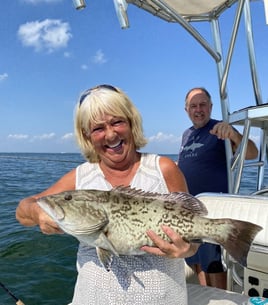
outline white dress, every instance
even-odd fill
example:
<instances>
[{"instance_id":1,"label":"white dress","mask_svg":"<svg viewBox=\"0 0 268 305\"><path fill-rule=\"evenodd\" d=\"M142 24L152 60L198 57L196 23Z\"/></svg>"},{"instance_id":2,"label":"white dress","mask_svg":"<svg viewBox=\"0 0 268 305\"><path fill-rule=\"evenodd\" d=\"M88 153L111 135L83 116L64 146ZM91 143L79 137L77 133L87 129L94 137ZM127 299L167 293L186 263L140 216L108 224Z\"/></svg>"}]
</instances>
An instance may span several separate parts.
<instances>
[{"instance_id":1,"label":"white dress","mask_svg":"<svg viewBox=\"0 0 268 305\"><path fill-rule=\"evenodd\" d=\"M184 259L170 259L148 254L131 256L120 256L120 259L114 256L111 268L111 272L107 272L98 260L95 249L80 243L77 258L77 263L78 275L73 298L72 305L91 305L95 304L112 305L134 305L138 304L147 305L187 305L187 294L184 269ZM140 165L134 178L131 183L131 187L148 191L163 193L169 193L166 184L159 166L159 156L152 154L142 154ZM104 176L98 164L87 162L77 167L76 174L76 189L87 189L110 190L112 187L109 182L105 180Z\"/></svg>"}]
</instances>

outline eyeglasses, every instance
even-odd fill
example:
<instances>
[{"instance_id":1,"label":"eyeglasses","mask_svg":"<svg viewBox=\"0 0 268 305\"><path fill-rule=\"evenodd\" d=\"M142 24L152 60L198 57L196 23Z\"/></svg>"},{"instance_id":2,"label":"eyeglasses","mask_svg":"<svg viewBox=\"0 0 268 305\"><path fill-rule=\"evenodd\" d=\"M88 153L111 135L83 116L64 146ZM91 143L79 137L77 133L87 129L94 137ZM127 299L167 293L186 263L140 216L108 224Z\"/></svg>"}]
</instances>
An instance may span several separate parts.
<instances>
[{"instance_id":1,"label":"eyeglasses","mask_svg":"<svg viewBox=\"0 0 268 305\"><path fill-rule=\"evenodd\" d=\"M88 95L90 95L93 90L100 89L106 89L119 93L119 91L114 87L110 85L104 84L100 85L99 85L89 89L85 91L82 94L79 101L79 108L83 102Z\"/></svg>"}]
</instances>

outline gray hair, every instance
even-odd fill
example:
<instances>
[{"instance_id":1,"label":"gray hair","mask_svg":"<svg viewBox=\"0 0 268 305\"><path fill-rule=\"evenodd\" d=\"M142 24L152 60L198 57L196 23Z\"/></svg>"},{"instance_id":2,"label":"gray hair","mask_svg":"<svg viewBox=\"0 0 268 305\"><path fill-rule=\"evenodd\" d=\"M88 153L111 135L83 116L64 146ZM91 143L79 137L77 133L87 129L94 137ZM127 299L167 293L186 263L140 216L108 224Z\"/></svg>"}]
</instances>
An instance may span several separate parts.
<instances>
[{"instance_id":1,"label":"gray hair","mask_svg":"<svg viewBox=\"0 0 268 305\"><path fill-rule=\"evenodd\" d=\"M187 106L188 99L189 95L192 91L199 90L200 90L207 96L210 103L212 103L211 96L209 92L208 92L206 88L202 87L195 87L191 89L187 92L187 93L185 97L185 106Z\"/></svg>"}]
</instances>

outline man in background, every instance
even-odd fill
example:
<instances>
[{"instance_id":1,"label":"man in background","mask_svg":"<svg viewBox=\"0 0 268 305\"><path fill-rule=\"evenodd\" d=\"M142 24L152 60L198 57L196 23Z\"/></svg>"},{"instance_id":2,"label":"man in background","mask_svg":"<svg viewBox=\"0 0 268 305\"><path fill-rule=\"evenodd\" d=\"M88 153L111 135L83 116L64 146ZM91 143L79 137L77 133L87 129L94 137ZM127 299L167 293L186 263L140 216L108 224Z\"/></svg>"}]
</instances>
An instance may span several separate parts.
<instances>
[{"instance_id":1,"label":"man in background","mask_svg":"<svg viewBox=\"0 0 268 305\"><path fill-rule=\"evenodd\" d=\"M193 196L203 192L217 192L228 193L228 182L225 147L224 139L230 139L233 152L235 152L242 140L242 135L228 123L216 120L211 118L212 104L210 93L204 88L198 87L190 90L187 94L185 100L185 109L193 125L183 133L182 142L178 159L178 165L184 174L188 185L189 191ZM197 274L200 285L209 286L226 289L226 271L222 259L221 246L208 243L204 243L199 248L198 252L193 256L185 260L192 269ZM253 142L249 139L246 154L246 159L255 159L258 155L258 150Z\"/></svg>"}]
</instances>

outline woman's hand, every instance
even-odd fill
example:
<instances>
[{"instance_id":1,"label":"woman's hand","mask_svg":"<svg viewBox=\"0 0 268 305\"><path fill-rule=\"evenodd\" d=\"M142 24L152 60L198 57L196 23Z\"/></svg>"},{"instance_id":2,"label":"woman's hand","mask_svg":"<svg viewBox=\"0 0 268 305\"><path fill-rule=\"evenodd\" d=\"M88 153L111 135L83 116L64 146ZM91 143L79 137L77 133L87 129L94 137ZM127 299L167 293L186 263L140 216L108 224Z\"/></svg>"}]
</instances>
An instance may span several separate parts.
<instances>
[{"instance_id":1,"label":"woman's hand","mask_svg":"<svg viewBox=\"0 0 268 305\"><path fill-rule=\"evenodd\" d=\"M142 246L140 249L148 253L153 254L160 256L164 256L170 258L184 258L189 257L195 254L200 244L186 242L180 235L176 233L168 226L162 225L162 229L165 234L170 238L171 242L164 240L151 230L148 230L147 233L150 239L154 242L155 246Z\"/></svg>"},{"instance_id":2,"label":"woman's hand","mask_svg":"<svg viewBox=\"0 0 268 305\"><path fill-rule=\"evenodd\" d=\"M39 206L35 208L39 209L38 210L38 216L37 214L38 219L38 223L41 231L45 234L62 234L64 233L59 227L52 219L48 214L46 214Z\"/></svg>"},{"instance_id":3,"label":"woman's hand","mask_svg":"<svg viewBox=\"0 0 268 305\"><path fill-rule=\"evenodd\" d=\"M59 228L59 227L52 219L48 214L43 211L41 207L37 204L37 200L38 196L33 196L24 199L20 202L16 210L16 217L18 221L22 224L26 226L30 226L39 225L41 231L45 234L60 234L64 232Z\"/></svg>"}]
</instances>

